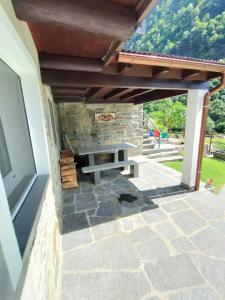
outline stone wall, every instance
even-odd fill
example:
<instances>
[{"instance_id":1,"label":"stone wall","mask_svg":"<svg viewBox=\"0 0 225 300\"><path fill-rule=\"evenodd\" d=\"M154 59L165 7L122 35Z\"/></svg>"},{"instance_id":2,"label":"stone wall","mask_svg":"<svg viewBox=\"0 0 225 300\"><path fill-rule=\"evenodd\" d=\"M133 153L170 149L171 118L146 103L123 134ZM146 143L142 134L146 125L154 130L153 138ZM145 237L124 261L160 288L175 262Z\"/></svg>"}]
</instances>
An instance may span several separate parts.
<instances>
[{"instance_id":1,"label":"stone wall","mask_svg":"<svg viewBox=\"0 0 225 300\"><path fill-rule=\"evenodd\" d=\"M43 205L41 209L38 224L36 231L34 243L31 251L24 260L24 272L21 285L22 285L22 290L21 299L48 300L57 299L58 295L58 284L61 261L61 250L60 221L62 198L61 181L59 171L59 154L60 140L58 135L57 142L55 145L52 129L48 99L52 97L48 88L43 88L43 101L45 125L48 143L48 148L50 155L50 179L45 196L43 200ZM57 106L54 104L54 110L56 125L58 128Z\"/></svg>"},{"instance_id":2,"label":"stone wall","mask_svg":"<svg viewBox=\"0 0 225 300\"><path fill-rule=\"evenodd\" d=\"M142 154L143 121L143 105L123 104L95 104L73 103L63 103L59 105L59 111L62 131L65 131L74 147L83 146L87 146L99 144L110 144L124 142L132 143L138 147L134 150L130 150L130 155ZM116 117L115 121L111 123L95 123L95 113L108 113L115 113Z\"/></svg>"}]
</instances>

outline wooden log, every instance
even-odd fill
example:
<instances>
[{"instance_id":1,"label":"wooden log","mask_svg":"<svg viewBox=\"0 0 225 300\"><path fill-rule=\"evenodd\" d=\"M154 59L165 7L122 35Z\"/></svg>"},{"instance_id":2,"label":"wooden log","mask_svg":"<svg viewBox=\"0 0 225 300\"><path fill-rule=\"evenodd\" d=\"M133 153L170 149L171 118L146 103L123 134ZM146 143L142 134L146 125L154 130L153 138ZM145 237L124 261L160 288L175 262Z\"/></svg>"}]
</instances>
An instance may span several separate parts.
<instances>
[{"instance_id":1,"label":"wooden log","mask_svg":"<svg viewBox=\"0 0 225 300\"><path fill-rule=\"evenodd\" d=\"M61 171L72 169L74 169L75 165L74 167L74 162L73 164L61 165L60 168Z\"/></svg>"},{"instance_id":2,"label":"wooden log","mask_svg":"<svg viewBox=\"0 0 225 300\"><path fill-rule=\"evenodd\" d=\"M74 168L73 169L71 168L72 169L62 170L61 171L61 175L62 179L63 177L72 175L75 176L76 172Z\"/></svg>"},{"instance_id":3,"label":"wooden log","mask_svg":"<svg viewBox=\"0 0 225 300\"><path fill-rule=\"evenodd\" d=\"M74 163L74 158L73 157L71 158L60 158L60 165L67 165L73 163Z\"/></svg>"},{"instance_id":4,"label":"wooden log","mask_svg":"<svg viewBox=\"0 0 225 300\"><path fill-rule=\"evenodd\" d=\"M40 1L32 0L12 0L17 17L21 20L29 22L48 24L52 26L63 26L80 30L84 30L89 32L106 36L119 40L124 41L128 39L134 31L136 23L136 15L134 10L109 1L101 0L65 0L61 1L55 0L38 0Z\"/></svg>"}]
</instances>

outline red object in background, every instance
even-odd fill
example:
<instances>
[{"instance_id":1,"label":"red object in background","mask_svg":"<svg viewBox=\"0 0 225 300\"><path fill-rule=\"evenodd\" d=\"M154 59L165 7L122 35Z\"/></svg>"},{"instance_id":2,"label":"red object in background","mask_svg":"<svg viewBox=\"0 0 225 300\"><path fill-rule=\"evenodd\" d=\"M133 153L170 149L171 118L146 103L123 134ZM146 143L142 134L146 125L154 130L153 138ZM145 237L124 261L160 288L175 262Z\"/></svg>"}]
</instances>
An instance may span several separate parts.
<instances>
[{"instance_id":1,"label":"red object in background","mask_svg":"<svg viewBox=\"0 0 225 300\"><path fill-rule=\"evenodd\" d=\"M153 134L154 134L155 137L159 137L160 136L160 132L158 130L154 130Z\"/></svg>"}]
</instances>

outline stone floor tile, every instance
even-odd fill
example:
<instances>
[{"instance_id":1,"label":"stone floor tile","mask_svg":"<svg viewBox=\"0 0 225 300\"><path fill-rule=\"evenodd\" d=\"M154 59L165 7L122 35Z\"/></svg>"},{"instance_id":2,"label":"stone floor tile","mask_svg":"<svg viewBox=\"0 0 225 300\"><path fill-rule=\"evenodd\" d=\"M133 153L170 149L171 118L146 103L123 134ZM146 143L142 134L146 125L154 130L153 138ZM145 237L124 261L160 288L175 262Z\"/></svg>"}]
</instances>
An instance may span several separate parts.
<instances>
[{"instance_id":1,"label":"stone floor tile","mask_svg":"<svg viewBox=\"0 0 225 300\"><path fill-rule=\"evenodd\" d=\"M189 257L185 255L179 255L177 256L171 256L158 260L155 264L151 263L146 264L145 267L146 270L151 282L156 290L164 292L166 291L170 291L182 288L194 286L205 283L202 277L193 263Z\"/></svg>"},{"instance_id":2,"label":"stone floor tile","mask_svg":"<svg viewBox=\"0 0 225 300\"><path fill-rule=\"evenodd\" d=\"M63 203L65 205L72 204L74 201L74 194L66 194L68 195L64 194L63 195L63 200L64 198Z\"/></svg>"},{"instance_id":3,"label":"stone floor tile","mask_svg":"<svg viewBox=\"0 0 225 300\"><path fill-rule=\"evenodd\" d=\"M93 194L95 193L83 193L85 194L81 194L77 195L76 200L76 207L77 211L82 211L90 209L94 209L97 208L97 204L95 195Z\"/></svg>"},{"instance_id":4,"label":"stone floor tile","mask_svg":"<svg viewBox=\"0 0 225 300\"><path fill-rule=\"evenodd\" d=\"M225 261L221 261L216 259L211 258L201 255L191 255L191 258L193 262L196 266L199 271L206 279L215 289L221 296L222 299L225 299ZM215 298L216 300L220 298Z\"/></svg>"},{"instance_id":5,"label":"stone floor tile","mask_svg":"<svg viewBox=\"0 0 225 300\"><path fill-rule=\"evenodd\" d=\"M210 205L206 203L202 204L204 205L195 208L196 210L203 218L208 220L213 219L224 217L224 211L220 209L220 208L215 205Z\"/></svg>"},{"instance_id":6,"label":"stone floor tile","mask_svg":"<svg viewBox=\"0 0 225 300\"><path fill-rule=\"evenodd\" d=\"M132 242L136 244L137 243L143 243L143 242L151 240L152 238L156 236L156 233L151 230L148 226L146 226L139 229L132 231L129 235L130 238Z\"/></svg>"},{"instance_id":7,"label":"stone floor tile","mask_svg":"<svg viewBox=\"0 0 225 300\"><path fill-rule=\"evenodd\" d=\"M114 221L107 222L103 222L97 225L93 226L92 225L92 230L94 237L95 240L100 240L105 238L108 237L121 233L120 228L119 230L119 225L117 220L112 220Z\"/></svg>"},{"instance_id":8,"label":"stone floor tile","mask_svg":"<svg viewBox=\"0 0 225 300\"><path fill-rule=\"evenodd\" d=\"M89 225L87 221L85 213L84 212L82 213L78 213L66 215L63 218L63 233L67 233L76 231L81 230L85 228L89 227Z\"/></svg>"},{"instance_id":9,"label":"stone floor tile","mask_svg":"<svg viewBox=\"0 0 225 300\"><path fill-rule=\"evenodd\" d=\"M194 211L190 209L188 210L179 212L171 215L172 218L178 227L186 234L190 234L194 232L195 231L200 229L206 225L206 223L203 218L194 212Z\"/></svg>"},{"instance_id":10,"label":"stone floor tile","mask_svg":"<svg viewBox=\"0 0 225 300\"><path fill-rule=\"evenodd\" d=\"M69 233L65 234L62 235L62 245L63 251L65 251L70 250L74 248L83 246L88 244L92 242L92 237L91 232L89 228L85 228L77 231L73 231Z\"/></svg>"},{"instance_id":11,"label":"stone floor tile","mask_svg":"<svg viewBox=\"0 0 225 300\"><path fill-rule=\"evenodd\" d=\"M217 231L209 227L199 232L190 238L193 243L204 253L210 256L212 256L216 258L220 258L225 259L225 240L224 235Z\"/></svg>"},{"instance_id":12,"label":"stone floor tile","mask_svg":"<svg viewBox=\"0 0 225 300\"><path fill-rule=\"evenodd\" d=\"M175 249L181 253L189 252L197 248L184 236L180 237L176 238L178 239L171 240L171 242Z\"/></svg>"},{"instance_id":13,"label":"stone floor tile","mask_svg":"<svg viewBox=\"0 0 225 300\"><path fill-rule=\"evenodd\" d=\"M81 193L89 193L93 192L94 188L92 187L81 187Z\"/></svg>"},{"instance_id":14,"label":"stone floor tile","mask_svg":"<svg viewBox=\"0 0 225 300\"><path fill-rule=\"evenodd\" d=\"M222 233L225 235L225 217L224 220L214 221L213 220L210 224L213 228Z\"/></svg>"},{"instance_id":15,"label":"stone floor tile","mask_svg":"<svg viewBox=\"0 0 225 300\"><path fill-rule=\"evenodd\" d=\"M182 200L180 199L181 200L172 201L174 202L167 203L161 206L166 212L171 213L176 212L180 210L187 209L188 207L186 203Z\"/></svg>"},{"instance_id":16,"label":"stone floor tile","mask_svg":"<svg viewBox=\"0 0 225 300\"><path fill-rule=\"evenodd\" d=\"M142 215L146 222L150 224L152 223L159 222L167 218L167 215L159 208L155 208L157 209L153 209L147 210L143 212L142 211Z\"/></svg>"},{"instance_id":17,"label":"stone floor tile","mask_svg":"<svg viewBox=\"0 0 225 300\"><path fill-rule=\"evenodd\" d=\"M131 243L126 235L118 236L103 240L83 248L77 249L70 253L64 254L63 270L84 270L88 271L99 269L119 270L124 269L129 270L138 268L140 264L136 256L136 254Z\"/></svg>"},{"instance_id":18,"label":"stone floor tile","mask_svg":"<svg viewBox=\"0 0 225 300\"><path fill-rule=\"evenodd\" d=\"M108 194L99 196L98 195L97 200L98 202L113 201L118 201L118 200L115 194L111 193Z\"/></svg>"},{"instance_id":19,"label":"stone floor tile","mask_svg":"<svg viewBox=\"0 0 225 300\"><path fill-rule=\"evenodd\" d=\"M221 299L222 300L211 288L207 287L199 287L201 288L197 288L186 291L182 291L178 293L174 294L169 297L169 300L217 300Z\"/></svg>"},{"instance_id":20,"label":"stone floor tile","mask_svg":"<svg viewBox=\"0 0 225 300\"><path fill-rule=\"evenodd\" d=\"M100 196L101 195L107 195L111 192L110 185L111 184L106 183L108 184L103 184L96 187L95 188L94 190L96 195Z\"/></svg>"},{"instance_id":21,"label":"stone floor tile","mask_svg":"<svg viewBox=\"0 0 225 300\"><path fill-rule=\"evenodd\" d=\"M152 239L142 243L137 244L136 246L136 250L141 261L146 261L153 260L165 257L170 255L170 253L166 245L160 238L156 237Z\"/></svg>"},{"instance_id":22,"label":"stone floor tile","mask_svg":"<svg viewBox=\"0 0 225 300\"><path fill-rule=\"evenodd\" d=\"M102 202L99 204L99 208L97 209L96 216L103 216L116 217L120 215L121 213L121 206L119 202L112 201L108 201L106 202Z\"/></svg>"},{"instance_id":23,"label":"stone floor tile","mask_svg":"<svg viewBox=\"0 0 225 300\"><path fill-rule=\"evenodd\" d=\"M63 207L63 215L71 214L75 213L75 205L73 204L71 205L67 205Z\"/></svg>"},{"instance_id":24,"label":"stone floor tile","mask_svg":"<svg viewBox=\"0 0 225 300\"><path fill-rule=\"evenodd\" d=\"M156 228L164 237L168 239L172 239L176 237L180 234L178 230L173 224L171 221L166 221L164 222L163 222L159 224L157 224Z\"/></svg>"},{"instance_id":25,"label":"stone floor tile","mask_svg":"<svg viewBox=\"0 0 225 300\"><path fill-rule=\"evenodd\" d=\"M89 273L67 274L63 275L62 288L61 299L98 300L135 300L142 299L146 294L150 293L150 288L146 279L144 275L140 272L123 272L119 271L117 272L105 272Z\"/></svg>"}]
</instances>

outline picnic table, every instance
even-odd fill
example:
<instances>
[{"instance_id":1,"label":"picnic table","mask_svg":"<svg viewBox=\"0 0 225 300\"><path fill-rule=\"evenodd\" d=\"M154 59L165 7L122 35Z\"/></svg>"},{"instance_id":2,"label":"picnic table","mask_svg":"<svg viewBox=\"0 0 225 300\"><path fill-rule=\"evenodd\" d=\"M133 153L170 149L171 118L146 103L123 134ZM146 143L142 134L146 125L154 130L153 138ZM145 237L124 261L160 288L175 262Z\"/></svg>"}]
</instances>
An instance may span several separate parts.
<instances>
[{"instance_id":1,"label":"picnic table","mask_svg":"<svg viewBox=\"0 0 225 300\"><path fill-rule=\"evenodd\" d=\"M79 156L84 155L88 155L88 162L89 166L83 167L82 170L83 173L94 173L94 180L96 184L100 183L100 171L123 167L126 169L130 166L131 166L131 172L134 177L138 176L138 166L136 162L132 160L128 160L128 150L136 147L135 145L128 143L118 143L120 144L101 145L97 145L86 147L78 147L77 151ZM98 165L95 165L95 161L94 156L97 154L102 154L110 153L114 154L114 161L111 163L106 163ZM118 156L119 151L123 151L123 161L119 160L119 154Z\"/></svg>"}]
</instances>

